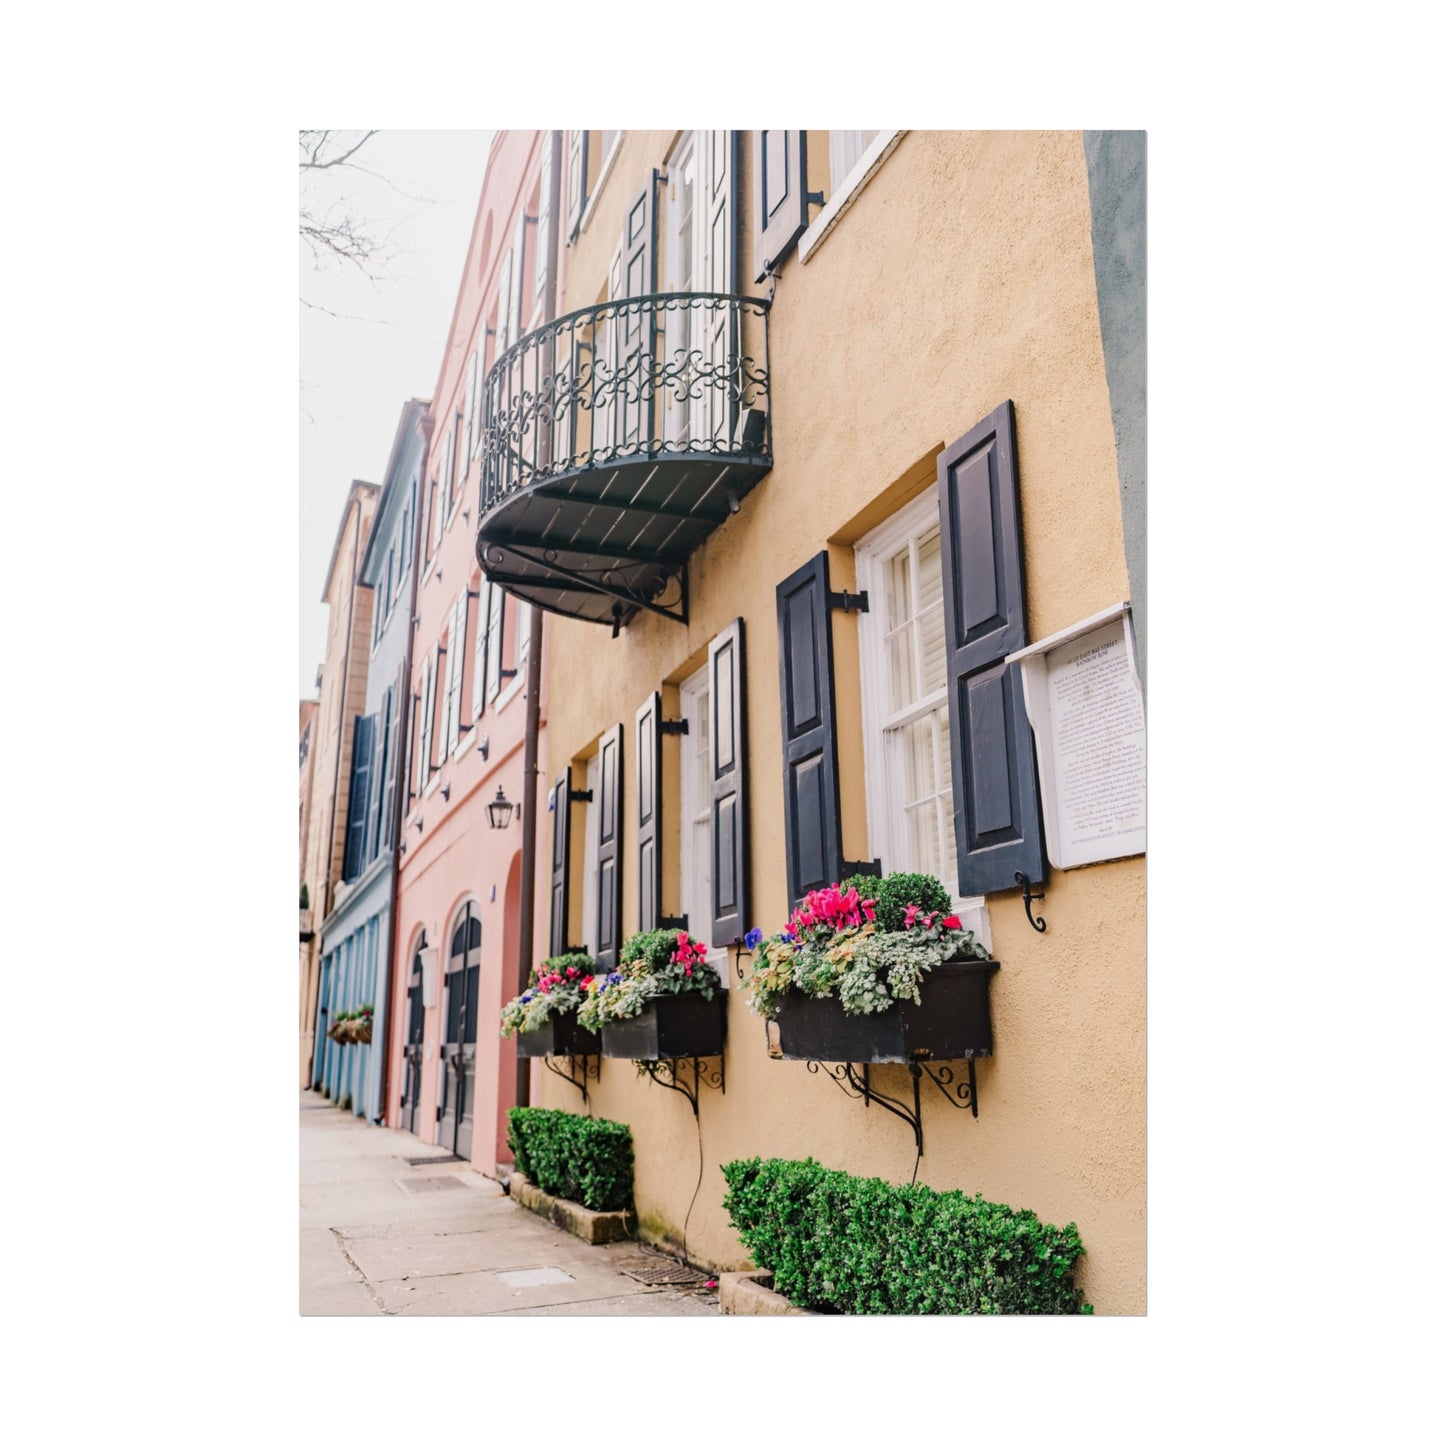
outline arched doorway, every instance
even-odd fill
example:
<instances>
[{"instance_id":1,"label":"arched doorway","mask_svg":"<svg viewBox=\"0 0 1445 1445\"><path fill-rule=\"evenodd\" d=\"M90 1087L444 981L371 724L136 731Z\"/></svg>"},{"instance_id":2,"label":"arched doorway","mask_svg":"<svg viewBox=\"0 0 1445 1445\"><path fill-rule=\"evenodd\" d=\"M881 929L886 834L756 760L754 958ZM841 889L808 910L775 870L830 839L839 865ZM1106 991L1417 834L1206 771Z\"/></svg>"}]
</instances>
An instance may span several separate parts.
<instances>
[{"instance_id":1,"label":"arched doorway","mask_svg":"<svg viewBox=\"0 0 1445 1445\"><path fill-rule=\"evenodd\" d=\"M481 926L475 904L468 901L453 931L447 962L444 1034L441 1055L439 1126L437 1142L465 1160L472 1157L473 1112L475 1087L477 1022L480 968Z\"/></svg>"},{"instance_id":2,"label":"arched doorway","mask_svg":"<svg viewBox=\"0 0 1445 1445\"><path fill-rule=\"evenodd\" d=\"M403 1057L403 1090L401 1102L401 1124L404 1129L416 1134L421 1092L424 1050L425 1012L423 997L423 952L427 947L425 931L418 939L413 953L407 991L407 1021Z\"/></svg>"}]
</instances>

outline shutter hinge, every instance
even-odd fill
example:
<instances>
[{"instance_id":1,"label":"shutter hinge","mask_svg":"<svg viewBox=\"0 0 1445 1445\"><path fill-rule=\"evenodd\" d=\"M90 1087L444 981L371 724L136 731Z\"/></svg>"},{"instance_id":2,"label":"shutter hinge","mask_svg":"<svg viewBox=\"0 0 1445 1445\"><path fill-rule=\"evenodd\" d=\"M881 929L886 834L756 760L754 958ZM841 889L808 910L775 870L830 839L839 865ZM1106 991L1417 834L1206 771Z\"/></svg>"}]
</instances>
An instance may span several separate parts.
<instances>
[{"instance_id":1,"label":"shutter hinge","mask_svg":"<svg viewBox=\"0 0 1445 1445\"><path fill-rule=\"evenodd\" d=\"M665 915L658 917L656 926L660 929L680 929L686 931L688 927L688 915L684 914L679 916Z\"/></svg>"},{"instance_id":2,"label":"shutter hinge","mask_svg":"<svg viewBox=\"0 0 1445 1445\"><path fill-rule=\"evenodd\" d=\"M833 610L841 609L845 612L869 612L868 594L866 590L852 595L846 589L840 593L829 591L827 595L828 607Z\"/></svg>"},{"instance_id":3,"label":"shutter hinge","mask_svg":"<svg viewBox=\"0 0 1445 1445\"><path fill-rule=\"evenodd\" d=\"M499 677L508 679L517 677L518 668L498 668Z\"/></svg>"},{"instance_id":4,"label":"shutter hinge","mask_svg":"<svg viewBox=\"0 0 1445 1445\"><path fill-rule=\"evenodd\" d=\"M659 722L658 726L660 735L689 735L689 723L687 719L679 720L663 720Z\"/></svg>"},{"instance_id":5,"label":"shutter hinge","mask_svg":"<svg viewBox=\"0 0 1445 1445\"><path fill-rule=\"evenodd\" d=\"M593 799L593 791L590 789L568 789L568 798L569 802L585 802L590 803Z\"/></svg>"}]
</instances>

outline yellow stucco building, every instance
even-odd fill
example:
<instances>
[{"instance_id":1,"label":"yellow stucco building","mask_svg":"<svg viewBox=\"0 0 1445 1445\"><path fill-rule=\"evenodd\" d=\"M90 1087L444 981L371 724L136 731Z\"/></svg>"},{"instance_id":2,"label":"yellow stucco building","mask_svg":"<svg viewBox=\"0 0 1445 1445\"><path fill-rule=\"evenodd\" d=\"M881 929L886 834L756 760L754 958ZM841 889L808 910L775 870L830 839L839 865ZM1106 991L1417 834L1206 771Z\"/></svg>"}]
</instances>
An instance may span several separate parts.
<instances>
[{"instance_id":1,"label":"yellow stucco building","mask_svg":"<svg viewBox=\"0 0 1445 1445\"><path fill-rule=\"evenodd\" d=\"M1142 839L1144 136L1129 132L593 132L556 135L559 319L532 332L491 370L478 552L492 580L546 609L548 869L539 870L537 959L575 944L605 960L638 928L686 918L728 983L726 1050L703 1065L696 1109L622 1060L606 1059L587 1087L592 1112L631 1125L642 1234L719 1269L747 1266L723 1207L720 1165L739 1156L813 1157L830 1167L982 1195L1078 1227L1087 1250L1077 1278L1099 1313L1145 1311L1145 869ZM917 1125L802 1062L776 1058L741 986L734 939L783 926L802 892L861 870L934 873L1001 965L991 984L993 1056L912 1079L903 1064L873 1066L867 1086L917 1112ZM1127 777L1075 744L1106 684L1120 707L1140 709ZM1055 643L1086 662L1123 659L1087 703L1039 670L1026 699L1024 652L1045 663ZM536 1066L532 1103L580 1110L580 1093Z\"/></svg>"}]
</instances>

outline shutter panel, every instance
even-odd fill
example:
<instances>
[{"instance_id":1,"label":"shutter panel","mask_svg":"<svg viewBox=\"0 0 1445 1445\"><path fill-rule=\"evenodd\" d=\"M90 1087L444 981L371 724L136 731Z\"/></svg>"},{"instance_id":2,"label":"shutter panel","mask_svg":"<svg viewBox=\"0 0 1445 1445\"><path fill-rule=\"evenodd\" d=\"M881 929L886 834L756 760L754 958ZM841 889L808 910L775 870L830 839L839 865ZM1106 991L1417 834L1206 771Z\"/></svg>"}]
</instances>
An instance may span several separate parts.
<instances>
[{"instance_id":1,"label":"shutter panel","mask_svg":"<svg viewBox=\"0 0 1445 1445\"><path fill-rule=\"evenodd\" d=\"M740 174L740 132L709 131L700 133L699 144L704 148L706 163L701 169L704 184L701 204L707 233L701 289L722 294L734 294L738 289L738 221L741 211L738 189ZM721 375L727 368L729 355L742 355L735 309L723 306L712 312L703 311L704 349L708 363ZM732 387L726 397L714 387L704 387L701 423L705 435L716 440L734 437L736 430L737 394Z\"/></svg>"},{"instance_id":2,"label":"shutter panel","mask_svg":"<svg viewBox=\"0 0 1445 1445\"><path fill-rule=\"evenodd\" d=\"M535 252L533 300L534 304L543 297L549 276L549 254L553 221L551 197L552 155L554 140L554 132L544 132L541 150L537 235Z\"/></svg>"},{"instance_id":3,"label":"shutter panel","mask_svg":"<svg viewBox=\"0 0 1445 1445\"><path fill-rule=\"evenodd\" d=\"M576 237L587 198L586 189L589 143L589 133L585 130L568 132L567 215L567 237L569 242Z\"/></svg>"},{"instance_id":4,"label":"shutter panel","mask_svg":"<svg viewBox=\"0 0 1445 1445\"><path fill-rule=\"evenodd\" d=\"M615 300L645 296L656 291L655 198L659 174L654 170L626 213L620 245L612 263L608 298ZM617 374L632 369L646 377L654 351L655 318L651 311L641 315L626 311L610 319L613 369ZM637 381L613 392L612 446L628 451L652 435L651 415L652 393L645 381Z\"/></svg>"},{"instance_id":5,"label":"shutter panel","mask_svg":"<svg viewBox=\"0 0 1445 1445\"><path fill-rule=\"evenodd\" d=\"M661 735L659 724L661 713L661 694L654 691L636 713L638 760L638 841L637 846L638 930L647 931L658 927L662 880L661 829Z\"/></svg>"},{"instance_id":6,"label":"shutter panel","mask_svg":"<svg viewBox=\"0 0 1445 1445\"><path fill-rule=\"evenodd\" d=\"M391 847L394 831L398 794L403 784L405 769L399 765L398 750L401 709L399 705L399 685L394 683L388 690L386 704L389 723L384 775L384 804L380 827L380 846Z\"/></svg>"},{"instance_id":7,"label":"shutter panel","mask_svg":"<svg viewBox=\"0 0 1445 1445\"><path fill-rule=\"evenodd\" d=\"M493 585L489 607L487 649L487 674L486 698L489 702L497 697L501 687L502 644L506 594L500 587Z\"/></svg>"},{"instance_id":8,"label":"shutter panel","mask_svg":"<svg viewBox=\"0 0 1445 1445\"><path fill-rule=\"evenodd\" d=\"M350 783L348 798L348 822L342 872L343 881L349 881L359 875L364 865L367 813L372 762L373 716L357 716L354 722Z\"/></svg>"},{"instance_id":9,"label":"shutter panel","mask_svg":"<svg viewBox=\"0 0 1445 1445\"><path fill-rule=\"evenodd\" d=\"M569 766L554 785L551 797L551 810L553 817L553 833L551 871L551 907L550 956L557 956L569 951L570 794L572 785L572 774Z\"/></svg>"},{"instance_id":10,"label":"shutter panel","mask_svg":"<svg viewBox=\"0 0 1445 1445\"><path fill-rule=\"evenodd\" d=\"M488 622L491 594L494 585L483 577L479 590L477 612L475 654L473 662L473 683L471 695L472 715L474 720L482 715L484 704L487 667Z\"/></svg>"},{"instance_id":11,"label":"shutter panel","mask_svg":"<svg viewBox=\"0 0 1445 1445\"><path fill-rule=\"evenodd\" d=\"M385 792L385 772L387 761L387 748L389 741L391 696L389 691L384 695L382 710L374 716L371 770L367 811L363 866L369 865L378 855L381 838L381 815Z\"/></svg>"},{"instance_id":12,"label":"shutter panel","mask_svg":"<svg viewBox=\"0 0 1445 1445\"><path fill-rule=\"evenodd\" d=\"M599 750L598 788L595 803L598 818L597 901L598 964L610 969L616 968L619 956L622 895L620 840L622 808L622 778L623 728L619 724L603 738Z\"/></svg>"},{"instance_id":13,"label":"shutter panel","mask_svg":"<svg viewBox=\"0 0 1445 1445\"><path fill-rule=\"evenodd\" d=\"M711 736L710 740L712 877L713 883L709 939L718 946L741 940L748 928L748 841L746 739L746 707L743 618L738 618L718 635L709 646Z\"/></svg>"},{"instance_id":14,"label":"shutter panel","mask_svg":"<svg viewBox=\"0 0 1445 1445\"><path fill-rule=\"evenodd\" d=\"M1045 869L1041 816L1032 739L1024 708L1020 670L1003 666L1004 656L1027 645L1027 621L1013 402L1007 401L942 453L938 462L945 622L948 657L951 745L960 895L965 896L1016 888L1015 871L1042 882Z\"/></svg>"},{"instance_id":15,"label":"shutter panel","mask_svg":"<svg viewBox=\"0 0 1445 1445\"><path fill-rule=\"evenodd\" d=\"M754 226L756 280L760 282L782 262L808 224L806 131L755 131L753 153L755 221Z\"/></svg>"},{"instance_id":16,"label":"shutter panel","mask_svg":"<svg viewBox=\"0 0 1445 1445\"><path fill-rule=\"evenodd\" d=\"M789 907L797 905L808 891L841 879L842 853L833 686L834 673L831 625L827 599L829 587L828 556L824 550L777 587L781 711L782 715L784 819Z\"/></svg>"}]
</instances>

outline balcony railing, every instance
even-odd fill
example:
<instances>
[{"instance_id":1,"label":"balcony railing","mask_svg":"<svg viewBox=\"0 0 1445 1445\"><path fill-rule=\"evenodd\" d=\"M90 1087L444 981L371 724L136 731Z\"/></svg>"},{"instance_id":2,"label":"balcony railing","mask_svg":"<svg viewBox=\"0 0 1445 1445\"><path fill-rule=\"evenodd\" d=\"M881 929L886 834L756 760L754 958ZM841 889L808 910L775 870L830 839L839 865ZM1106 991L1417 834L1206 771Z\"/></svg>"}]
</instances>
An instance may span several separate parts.
<instances>
[{"instance_id":1,"label":"balcony railing","mask_svg":"<svg viewBox=\"0 0 1445 1445\"><path fill-rule=\"evenodd\" d=\"M575 311L528 334L502 354L485 378L478 553L489 575L508 591L553 611L619 626L641 606L685 621L685 560L772 466L768 362L768 299L713 293L667 293L617 300ZM675 581L679 596L670 604L662 595Z\"/></svg>"},{"instance_id":2,"label":"balcony railing","mask_svg":"<svg viewBox=\"0 0 1445 1445\"><path fill-rule=\"evenodd\" d=\"M518 488L587 468L665 453L756 456L771 453L768 401L766 299L706 293L672 293L614 301L573 312L527 335L501 356L486 377L481 510L485 513ZM744 351L744 341L762 345L762 363ZM748 423L740 436L739 418Z\"/></svg>"}]
</instances>

